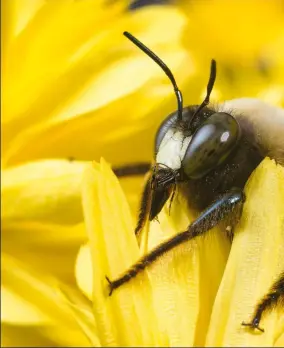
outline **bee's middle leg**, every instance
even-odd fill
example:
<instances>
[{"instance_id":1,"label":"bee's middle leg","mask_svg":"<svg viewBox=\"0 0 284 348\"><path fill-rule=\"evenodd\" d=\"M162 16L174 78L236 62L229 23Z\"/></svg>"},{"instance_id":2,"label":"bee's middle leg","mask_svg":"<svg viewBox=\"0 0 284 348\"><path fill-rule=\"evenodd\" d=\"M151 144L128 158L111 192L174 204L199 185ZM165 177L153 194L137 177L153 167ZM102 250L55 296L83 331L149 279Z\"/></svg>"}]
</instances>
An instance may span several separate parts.
<instances>
[{"instance_id":1,"label":"bee's middle leg","mask_svg":"<svg viewBox=\"0 0 284 348\"><path fill-rule=\"evenodd\" d=\"M151 163L149 162L141 162L139 163L135 163L124 165L118 166L113 168L113 170L115 174L117 177L134 176L138 176L146 174L150 169L151 167Z\"/></svg>"},{"instance_id":2,"label":"bee's middle leg","mask_svg":"<svg viewBox=\"0 0 284 348\"><path fill-rule=\"evenodd\" d=\"M250 322L243 322L242 324L243 326L247 326L253 329L257 329L260 331L264 332L264 328L263 330L259 325L261 319L264 313L265 312L271 310L277 306L281 304L284 306L284 271L271 287L269 291L260 301L256 307L254 313Z\"/></svg>"}]
</instances>

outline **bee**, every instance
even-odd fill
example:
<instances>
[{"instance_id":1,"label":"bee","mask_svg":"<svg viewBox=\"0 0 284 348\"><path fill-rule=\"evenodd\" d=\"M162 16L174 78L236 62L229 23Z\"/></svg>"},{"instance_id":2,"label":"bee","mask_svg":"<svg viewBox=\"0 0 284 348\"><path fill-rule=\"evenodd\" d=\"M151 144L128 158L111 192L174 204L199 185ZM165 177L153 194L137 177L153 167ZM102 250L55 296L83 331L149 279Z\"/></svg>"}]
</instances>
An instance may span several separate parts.
<instances>
[{"instance_id":1,"label":"bee","mask_svg":"<svg viewBox=\"0 0 284 348\"><path fill-rule=\"evenodd\" d=\"M115 279L111 280L107 277L110 296L113 291L132 279L168 251L183 243L205 234L214 227L223 223L229 219L232 223L230 227L234 227L240 218L245 198L244 187L250 175L267 155L282 165L284 164L284 148L283 144L284 128L284 120L279 118L278 134L283 134L278 138L269 136L272 129L269 113L267 119L259 118L244 114L234 114L230 111L221 111L209 106L210 97L216 78L216 61L212 59L206 96L201 104L183 107L183 98L171 71L159 57L130 33L124 32L125 36L161 67L172 83L177 101L177 110L169 115L161 124L156 134L155 143L155 158L153 166L142 164L126 167L122 171L117 170L118 175L143 173L150 169L150 174L145 185L142 195L139 218L134 232L138 237L148 220L152 221L156 218L168 200L172 201L177 187L180 189L190 208L198 212L199 216L186 229L160 244L146 254L122 274ZM284 271L255 308L252 320L241 324L250 328L264 331L259 325L264 311L271 309L284 300ZM233 239L233 229L230 229L230 235Z\"/></svg>"}]
</instances>

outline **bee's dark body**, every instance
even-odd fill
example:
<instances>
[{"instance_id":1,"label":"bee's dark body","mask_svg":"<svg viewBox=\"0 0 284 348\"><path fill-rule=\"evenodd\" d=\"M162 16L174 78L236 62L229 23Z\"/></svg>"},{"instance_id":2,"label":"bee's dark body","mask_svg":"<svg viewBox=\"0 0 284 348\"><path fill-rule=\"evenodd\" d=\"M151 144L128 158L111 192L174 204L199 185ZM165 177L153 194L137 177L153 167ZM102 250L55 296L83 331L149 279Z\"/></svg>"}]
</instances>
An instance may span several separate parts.
<instances>
[{"instance_id":1,"label":"bee's dark body","mask_svg":"<svg viewBox=\"0 0 284 348\"><path fill-rule=\"evenodd\" d=\"M159 245L143 257L116 279L111 281L107 278L111 292L133 278L165 253L182 243L203 235L217 225L230 226L230 231L238 221L245 201L244 187L251 174L267 155L279 163L284 164L284 120L278 115L279 132L280 136L270 139L269 134L270 118L263 122L244 113L239 113L226 107L222 110L209 106L209 97L213 87L216 75L216 62L212 60L206 98L200 106L182 107L182 96L170 71L158 57L130 34L126 32L126 36L154 60L165 72L172 82L178 102L178 110L167 117L158 130L155 142L155 163L151 170L142 195L139 218L135 230L137 236L142 230L146 221L155 219L167 201L172 201L176 188L186 199L189 208L196 211L198 216L185 230ZM259 325L263 312L284 301L284 272L271 287L268 293L256 307L252 321L243 325L262 330ZM255 125L261 125L258 132ZM135 166L128 173L136 171ZM233 233L229 232L229 237L233 237ZM140 165L145 170L147 166Z\"/></svg>"},{"instance_id":2,"label":"bee's dark body","mask_svg":"<svg viewBox=\"0 0 284 348\"><path fill-rule=\"evenodd\" d=\"M242 130L241 138L238 145L231 154L224 164L222 164L208 173L207 175L199 179L187 180L182 186L181 192L187 199L189 207L198 211L202 211L220 195L229 190L233 187L237 187L243 189L249 177L253 171L258 165L264 157L261 153L261 149L256 145L249 131L249 125L244 118L243 120L238 120ZM216 111L212 109L207 109L203 111L206 116L215 113ZM189 113L194 114L189 110L192 108L187 108ZM202 120L205 115L201 115Z\"/></svg>"},{"instance_id":3,"label":"bee's dark body","mask_svg":"<svg viewBox=\"0 0 284 348\"><path fill-rule=\"evenodd\" d=\"M249 177L253 171L265 157L265 150L257 145L254 138L249 121L244 117L235 115L241 128L241 138L238 145L230 155L226 162L211 171L206 175L199 179L189 179L184 175L181 174L178 185L181 193L187 201L189 208L194 210L200 212L217 199L222 194L234 187L243 189ZM181 121L177 120L176 116L176 112L170 115L163 123L166 123L174 119L171 123L172 128L180 129L187 135L193 134L198 127L203 124L205 120L218 111L217 109L205 107L196 117L190 128L188 126L198 106L190 106L183 109L183 117ZM150 212L150 221L155 218L162 208L162 203L168 199L169 194L164 196L163 190L154 194L152 201L152 208Z\"/></svg>"}]
</instances>

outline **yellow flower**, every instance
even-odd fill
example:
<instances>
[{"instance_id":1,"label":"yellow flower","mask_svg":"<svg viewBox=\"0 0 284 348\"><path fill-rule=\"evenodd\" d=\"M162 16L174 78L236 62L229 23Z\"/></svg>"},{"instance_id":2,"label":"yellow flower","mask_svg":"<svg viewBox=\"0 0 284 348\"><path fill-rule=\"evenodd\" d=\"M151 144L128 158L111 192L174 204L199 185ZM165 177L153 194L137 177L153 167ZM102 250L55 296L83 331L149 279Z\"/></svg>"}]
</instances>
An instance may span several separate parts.
<instances>
[{"instance_id":1,"label":"yellow flower","mask_svg":"<svg viewBox=\"0 0 284 348\"><path fill-rule=\"evenodd\" d=\"M32 160L47 158L74 158L78 160L98 160L102 155L108 158L112 164L118 164L148 159L152 151L152 144L145 139L154 138L154 130L164 116L177 106L170 83L159 67L125 38L122 34L125 30L132 32L160 55L172 69L181 85L191 76L194 70L189 52L181 46L180 37L185 24L185 16L175 6L147 8L132 12L125 11L125 5L119 1L107 6L104 0L62 1L38 1L36 6L31 2L13 0L6 3L3 9L10 20L4 28L3 76L2 147L2 165L9 166ZM25 18L16 6L27 7L31 18ZM166 38L163 34L170 21L172 29ZM13 19L18 15L21 23L13 28ZM129 152L129 147L137 149Z\"/></svg>"},{"instance_id":2,"label":"yellow flower","mask_svg":"<svg viewBox=\"0 0 284 348\"><path fill-rule=\"evenodd\" d=\"M272 0L268 2L264 0L204 0L202 1L186 2L182 3L183 7L189 18L187 32L193 41L192 44L200 52L213 54L215 58L223 63L248 64L265 54L265 48L268 47L283 34L283 0ZM199 36L195 36L198 31ZM274 58L278 61L278 56Z\"/></svg>"},{"instance_id":3,"label":"yellow flower","mask_svg":"<svg viewBox=\"0 0 284 348\"><path fill-rule=\"evenodd\" d=\"M205 80L208 73L210 59L215 58L218 64L218 78L217 82L218 98L224 100L239 97L256 97L275 105L284 106L284 89L283 85L284 73L284 21L283 0L205 0L201 1L180 1L181 6L188 18L187 25L183 37L183 42L194 54L194 60L200 79Z\"/></svg>"},{"instance_id":4,"label":"yellow flower","mask_svg":"<svg viewBox=\"0 0 284 348\"><path fill-rule=\"evenodd\" d=\"M184 92L188 97L186 104L196 102L204 88L208 75L203 63L198 66L198 54L194 57L192 51L183 46L181 36L187 24L187 16L176 6L152 7L133 12L125 11L126 3L88 0L9 0L2 3L2 109L1 130L2 142L1 181L2 265L1 294L2 298L1 321L3 346L97 346L104 343L139 341L168 345L188 341L188 334L196 344L204 344L205 338L200 329L208 327L210 311L224 270L229 249L226 242L213 235L213 244L218 251L213 269L214 279L201 279L198 274L210 268L201 256L208 253L209 246L201 241L200 251L185 256L190 274L190 298L185 290L176 305L179 311L193 312L193 317L185 317L181 324L177 315L173 316L176 326L158 313L164 313L163 303L159 299L159 282L153 293L137 294L135 305L122 298L120 304L98 294L97 303L111 303L98 316L96 308L94 317L91 304L78 290L74 274L74 265L78 250L87 240L81 201L81 182L86 160L97 160L103 155L113 165L150 159L152 154L152 143L156 127L165 116L177 107L170 84L160 69L122 36L123 30L129 30L161 56L172 69L180 87L188 85ZM163 212L160 226L152 225L147 248L176 232L189 218L182 210L176 220L170 220ZM126 242L132 243L129 258L115 260L118 271L136 258L139 252L129 231L133 227L127 206L124 202L125 223L120 222L121 237L125 238L124 231L129 230ZM272 76L274 83L262 91L263 97L281 104L282 98L281 76L274 68ZM143 311L144 302L152 304L153 317L136 315L141 330L128 338L125 329L133 319L132 313ZM134 212L137 204L137 189L141 184L141 179L120 180ZM82 288L91 290L78 260L77 267L78 281ZM282 36L268 46L272 56L279 54ZM171 288L169 303L171 309L179 289ZM92 268L99 275L100 258L107 262L104 251ZM79 259L86 258L89 248L81 247ZM143 282L144 288L154 283L157 275L153 274L153 280ZM220 100L224 95L225 84L216 94ZM127 317L121 310L121 306L128 310ZM229 91L236 94L237 86ZM97 212L98 221L104 216ZM108 175L100 182L108 182ZM211 287L211 293L206 292L207 286ZM70 156L78 161L69 162ZM157 300L151 301L152 294ZM169 262L168 272L172 272ZM164 273L168 285L168 275ZM192 319L198 317L197 323Z\"/></svg>"},{"instance_id":5,"label":"yellow flower","mask_svg":"<svg viewBox=\"0 0 284 348\"><path fill-rule=\"evenodd\" d=\"M284 333L283 309L277 309L265 315L261 323L265 330L264 334L256 334L241 326L241 322L249 319L258 300L264 295L274 278L284 267L283 257L284 237L283 233L284 177L284 168L271 160L265 159L251 177L246 187L247 199L231 250L227 241L216 228L208 238L200 238L193 242L188 242L163 256L134 279L114 292L112 296L108 296L108 286L105 276L116 277L138 259L143 249L139 250L133 231L133 223L127 202L118 181L104 160L87 168L84 176L83 193L83 206L89 242L88 246L83 247L77 259L77 278L80 286L93 302L93 309L101 346L275 346L283 343ZM165 207L159 217L160 223L156 222L151 223L146 251L186 226L190 220L181 201L176 201L170 218Z\"/></svg>"},{"instance_id":6,"label":"yellow flower","mask_svg":"<svg viewBox=\"0 0 284 348\"><path fill-rule=\"evenodd\" d=\"M114 164L148 159L152 150L152 143L148 141L149 135L154 138L154 128L166 114L175 107L172 88L160 69L122 36L123 30L129 30L146 42L168 62L181 84L192 74L193 68L189 54L181 45L179 39L185 23L185 16L174 6L141 9L132 13L126 10L126 2L119 2L62 0L55 1L9 0L2 4L2 63L3 81L1 132L2 142L1 179L2 267L1 289L2 299L1 324L3 331L3 345L16 346L22 345L47 346L95 345L96 338L86 339L86 334L82 332L76 315L73 323L68 312L70 304L61 293L61 288L79 297L74 275L74 263L79 248L86 240L81 203L81 184L84 160L97 159L103 154ZM137 198L134 193L141 184L141 179L121 180L134 210ZM167 37L163 35L170 21L173 30ZM188 69L185 74L181 68L187 62ZM83 303L76 301L76 312ZM77 161L69 162L68 157L74 157ZM130 147L138 150L129 151ZM91 332L96 332L91 325Z\"/></svg>"}]
</instances>

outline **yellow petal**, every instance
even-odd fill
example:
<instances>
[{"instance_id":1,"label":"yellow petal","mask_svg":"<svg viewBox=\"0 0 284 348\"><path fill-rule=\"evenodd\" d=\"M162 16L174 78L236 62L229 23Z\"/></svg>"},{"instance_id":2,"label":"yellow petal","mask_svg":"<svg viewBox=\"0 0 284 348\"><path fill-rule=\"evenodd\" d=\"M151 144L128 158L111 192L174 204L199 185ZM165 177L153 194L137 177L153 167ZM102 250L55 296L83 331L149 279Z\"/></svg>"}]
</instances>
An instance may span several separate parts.
<instances>
[{"instance_id":1,"label":"yellow petal","mask_svg":"<svg viewBox=\"0 0 284 348\"><path fill-rule=\"evenodd\" d=\"M36 103L29 103L29 108L20 108L27 111L25 115L21 114L17 121L4 124L2 129L5 136L3 150L3 162L10 165L31 159L46 157L74 157L80 159L99 159L100 154L106 156L114 163L128 162L135 160L145 160L151 153L152 148L149 142L142 141L154 136L154 128L176 105L172 87L160 68L122 36L123 30L133 31L141 40L145 40L162 57L172 69L181 85L192 74L193 68L189 55L180 45L178 41L185 22L184 15L172 7L166 8L159 7L137 11L114 23L112 29L101 35L95 35L83 55L78 53L73 63L65 75L59 74L49 89L44 91ZM172 37L165 45L165 39L160 35L167 27L170 21L172 26ZM153 18L152 31L141 24ZM129 147L137 147L137 151L129 151ZM133 79L124 79L131 74ZM187 64L186 72L182 67ZM170 107L166 106L170 100ZM150 40L154 33L156 36Z\"/></svg>"},{"instance_id":2,"label":"yellow petal","mask_svg":"<svg viewBox=\"0 0 284 348\"><path fill-rule=\"evenodd\" d=\"M211 346L273 346L276 339L280 335L277 328L278 319L277 310L271 312L264 315L260 326L266 330L262 335L254 333L241 326L241 321L249 321L256 305L261 297L265 295L272 283L284 268L284 238L283 229L284 213L283 209L284 203L284 168L269 159L265 159L252 175L245 189L247 200L245 204L241 220L237 227L235 236L223 279L216 298L210 324L209 332L207 336L206 345ZM282 333L284 328L282 322Z\"/></svg>"},{"instance_id":3,"label":"yellow petal","mask_svg":"<svg viewBox=\"0 0 284 348\"><path fill-rule=\"evenodd\" d=\"M93 292L94 313L101 342L103 346L112 345L139 346L147 345L156 346L164 343L159 334L155 315L152 305L150 287L146 274L132 283L125 286L123 292L119 290L110 297L108 295L108 286L105 276L112 278L122 272L139 257L139 251L133 231L133 225L128 205L116 178L103 160L100 165L89 166L85 173L83 191L83 204L86 226L90 242L93 270ZM136 323L134 324L129 331L129 323Z\"/></svg>"},{"instance_id":4,"label":"yellow petal","mask_svg":"<svg viewBox=\"0 0 284 348\"><path fill-rule=\"evenodd\" d=\"M76 261L75 271L77 283L79 287L86 296L91 300L93 295L93 271L91 253L89 244L85 244L80 248Z\"/></svg>"},{"instance_id":5,"label":"yellow petal","mask_svg":"<svg viewBox=\"0 0 284 348\"><path fill-rule=\"evenodd\" d=\"M266 47L283 34L283 4L281 0L251 0L247 1L239 0L213 0L211 1L204 1L184 2L185 10L189 17L188 27L184 38L186 43L192 48L196 49L208 59L213 57L224 64L247 65L255 61L264 55L265 59L267 54ZM210 40L208 35L210 31ZM280 50L284 49L279 46Z\"/></svg>"},{"instance_id":6,"label":"yellow petal","mask_svg":"<svg viewBox=\"0 0 284 348\"><path fill-rule=\"evenodd\" d=\"M80 327L78 328L70 327L64 324L61 326L56 325L48 326L44 326L40 328L40 332L41 332L43 336L54 342L52 346L71 347L95 347L99 345L93 345L89 339L81 329Z\"/></svg>"},{"instance_id":7,"label":"yellow petal","mask_svg":"<svg viewBox=\"0 0 284 348\"><path fill-rule=\"evenodd\" d=\"M45 336L41 333L38 327L32 326L19 326L6 324L1 321L1 347L52 347L57 344Z\"/></svg>"},{"instance_id":8,"label":"yellow petal","mask_svg":"<svg viewBox=\"0 0 284 348\"><path fill-rule=\"evenodd\" d=\"M92 345L86 338L81 330L75 327L61 326L51 325L47 326L20 326L4 324L2 322L1 327L2 330L1 335L1 347L94 347L98 345Z\"/></svg>"},{"instance_id":9,"label":"yellow petal","mask_svg":"<svg viewBox=\"0 0 284 348\"><path fill-rule=\"evenodd\" d=\"M164 335L169 337L169 346L200 346L204 345L205 335L209 323L211 310L225 266L229 249L229 242L221 235L219 230L215 229L208 238L199 238L191 242L187 242L164 255L154 264L149 269L149 273L153 290L154 302L159 321L160 327ZM178 196L177 200L173 203L170 216L168 214L169 205L159 214L159 222L151 222L149 240L149 249L178 232L185 231L190 222L194 217L185 207L182 197Z\"/></svg>"},{"instance_id":10,"label":"yellow petal","mask_svg":"<svg viewBox=\"0 0 284 348\"><path fill-rule=\"evenodd\" d=\"M4 296L4 301L2 301L1 314L1 321L7 323L25 325L33 323L46 324L52 322L60 321L71 326L75 323L70 319L66 304L60 301L59 293L56 288L58 280L50 276L35 271L29 266L12 256L2 252L1 257L1 290Z\"/></svg>"},{"instance_id":11,"label":"yellow petal","mask_svg":"<svg viewBox=\"0 0 284 348\"><path fill-rule=\"evenodd\" d=\"M217 100L225 100L245 96L256 97L280 106L284 106L284 94L281 88L284 75L284 47L283 4L282 0L251 0L247 1L239 0L207 0L190 2L181 0L181 5L188 17L188 22L183 37L183 42L194 55L194 59L198 74L198 78L193 80L196 91L200 92L200 82L205 90L208 77L207 67L212 58L217 59L218 75L214 90L218 89L219 94ZM203 100L205 92L201 96L196 98L192 103ZM189 94L190 86L184 90L185 95ZM232 21L232 12L237 20ZM212 94L211 101L216 98Z\"/></svg>"},{"instance_id":12,"label":"yellow petal","mask_svg":"<svg viewBox=\"0 0 284 348\"><path fill-rule=\"evenodd\" d=\"M79 287L86 296L90 299L92 299L93 284L93 280L92 263L89 243L82 245L77 256L75 270L77 282ZM140 191L142 191L144 180L143 176L138 177L131 177L121 178L119 181L122 188L127 198L133 217L136 221L138 214L138 209L140 202Z\"/></svg>"},{"instance_id":13,"label":"yellow petal","mask_svg":"<svg viewBox=\"0 0 284 348\"><path fill-rule=\"evenodd\" d=\"M21 33L36 14L44 4L44 0L32 1L34 0L27 0L23 1L19 0L12 0L8 2L6 6L10 7L10 11L13 11L12 22L12 24L14 24L12 31L12 35L15 37Z\"/></svg>"},{"instance_id":14,"label":"yellow petal","mask_svg":"<svg viewBox=\"0 0 284 348\"><path fill-rule=\"evenodd\" d=\"M64 325L60 326L24 326L10 325L5 323L1 323L1 347L94 347L99 345L93 345L87 340L82 331L77 328L65 326Z\"/></svg>"},{"instance_id":15,"label":"yellow petal","mask_svg":"<svg viewBox=\"0 0 284 348\"><path fill-rule=\"evenodd\" d=\"M80 245L86 241L85 229L83 224L72 226L66 226L28 221L9 222L1 220L2 229L1 232L2 251L12 255L15 255L25 263L32 265L33 269L41 273L51 274L65 282L74 282L74 271L73 269L77 252L78 252Z\"/></svg>"},{"instance_id":16,"label":"yellow petal","mask_svg":"<svg viewBox=\"0 0 284 348\"><path fill-rule=\"evenodd\" d=\"M13 41L16 37L26 26L33 18L39 10L44 4L44 0L27 0L23 1L19 0L9 0L11 1L6 1L1 4L1 37L2 41L1 52L3 73L9 65L9 55Z\"/></svg>"},{"instance_id":17,"label":"yellow petal","mask_svg":"<svg viewBox=\"0 0 284 348\"><path fill-rule=\"evenodd\" d=\"M138 214L141 197L141 196L145 181L145 179L143 175L140 176L134 177L128 177L120 178L120 184L125 194L133 216L135 220L136 221Z\"/></svg>"},{"instance_id":18,"label":"yellow petal","mask_svg":"<svg viewBox=\"0 0 284 348\"><path fill-rule=\"evenodd\" d=\"M274 345L274 347L283 347L284 345L284 332L276 341Z\"/></svg>"},{"instance_id":19,"label":"yellow petal","mask_svg":"<svg viewBox=\"0 0 284 348\"><path fill-rule=\"evenodd\" d=\"M22 323L26 325L32 325L36 324L40 325L49 321L49 317L44 313L36 306L22 298L14 292L8 290L6 287L2 286L1 289L2 309L1 314L1 322L13 323L16 319L16 323Z\"/></svg>"},{"instance_id":20,"label":"yellow petal","mask_svg":"<svg viewBox=\"0 0 284 348\"><path fill-rule=\"evenodd\" d=\"M1 218L8 220L26 220L49 221L49 223L76 223L82 221L82 213L80 197L82 175L84 164L77 162L70 162L66 160L47 160L27 164L3 170L1 174L1 193L2 203Z\"/></svg>"},{"instance_id":21,"label":"yellow petal","mask_svg":"<svg viewBox=\"0 0 284 348\"><path fill-rule=\"evenodd\" d=\"M9 54L9 64L6 68L5 73L5 82L7 89L5 92L5 105L7 113L5 111L5 121L12 120L21 117L22 113L31 108L31 104L37 104L37 100L40 95L45 95L47 90L56 83L58 76L63 75L70 66L70 58L82 44L86 43L93 35L94 31L99 30L108 25L108 21L114 20L122 8L122 2L107 7L103 6L103 1L95 1L90 0L80 1L66 0L68 1L47 1L43 5L36 13L31 20L27 22L21 33L13 43L11 50L5 53ZM42 106L47 105L50 111L49 99L52 96L48 96L46 100L41 99ZM17 103L10 104L13 92L17 97ZM36 115L32 114L25 121L26 124L30 123ZM42 109L43 113L38 114L38 121L44 116L46 111ZM20 53L27 59L18 59ZM58 98L62 92L57 90Z\"/></svg>"},{"instance_id":22,"label":"yellow petal","mask_svg":"<svg viewBox=\"0 0 284 348\"><path fill-rule=\"evenodd\" d=\"M85 297L81 295L76 291L72 291L72 289L66 287L62 287L61 290L74 317L79 326L82 330L92 347L96 347L101 346L98 335L97 327L95 321L93 313L93 307L91 301L88 301Z\"/></svg>"}]
</instances>

